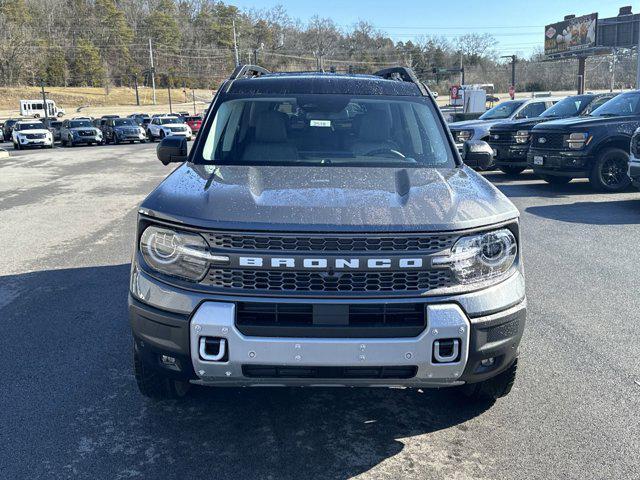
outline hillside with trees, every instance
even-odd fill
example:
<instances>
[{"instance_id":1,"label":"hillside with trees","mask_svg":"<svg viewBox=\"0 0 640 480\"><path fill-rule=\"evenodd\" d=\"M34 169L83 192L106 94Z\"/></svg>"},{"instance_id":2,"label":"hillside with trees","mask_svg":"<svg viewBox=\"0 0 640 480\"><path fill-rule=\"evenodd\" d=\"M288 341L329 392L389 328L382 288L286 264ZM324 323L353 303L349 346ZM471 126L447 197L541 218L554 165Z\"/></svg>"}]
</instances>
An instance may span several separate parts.
<instances>
[{"instance_id":1,"label":"hillside with trees","mask_svg":"<svg viewBox=\"0 0 640 480\"><path fill-rule=\"evenodd\" d=\"M242 63L255 62L272 69L289 70L330 69L366 72L391 65L411 65L420 77L442 91L460 80L458 75L433 75L433 68L453 68L465 65L466 83L494 83L497 91L505 91L510 82L510 67L495 53L496 40L489 34L468 33L455 39L426 35L407 42L395 41L364 19L349 27L340 26L331 18L314 17L305 23L293 18L280 6L266 10L240 10L229 3L213 0L0 0L0 86L32 85L105 87L150 84L150 42L155 64L155 79L157 86L213 88L233 69L235 59L233 26L235 22L239 58ZM575 66L572 60L560 62L541 62L541 55L535 55L517 63L518 90L566 90L575 88ZM587 86L592 89L609 87L609 56L589 60ZM618 56L616 77L619 83L633 82L634 58L623 52Z\"/></svg>"}]
</instances>

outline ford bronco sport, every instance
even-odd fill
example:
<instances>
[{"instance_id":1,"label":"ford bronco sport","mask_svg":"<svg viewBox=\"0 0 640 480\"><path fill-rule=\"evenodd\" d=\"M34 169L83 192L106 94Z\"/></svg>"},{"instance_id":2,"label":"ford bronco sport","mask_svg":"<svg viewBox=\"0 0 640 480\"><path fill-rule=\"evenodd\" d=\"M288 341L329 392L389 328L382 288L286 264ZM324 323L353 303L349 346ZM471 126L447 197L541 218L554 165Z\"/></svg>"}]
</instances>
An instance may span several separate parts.
<instances>
[{"instance_id":1,"label":"ford bronco sport","mask_svg":"<svg viewBox=\"0 0 640 480\"><path fill-rule=\"evenodd\" d=\"M271 73L257 66L240 66L220 87L189 154L185 137L168 135L157 148L160 161L181 163L140 205L130 283L129 313L134 339L133 350L135 377L142 394L155 398L182 397L191 384L217 386L302 385L459 387L460 393L478 399L494 399L508 393L515 379L518 347L525 323L526 302L520 244L519 213L507 198L472 169L492 162L490 146L479 140L466 142L462 160L432 96L409 69L398 67L367 75L324 73Z\"/></svg>"}]
</instances>

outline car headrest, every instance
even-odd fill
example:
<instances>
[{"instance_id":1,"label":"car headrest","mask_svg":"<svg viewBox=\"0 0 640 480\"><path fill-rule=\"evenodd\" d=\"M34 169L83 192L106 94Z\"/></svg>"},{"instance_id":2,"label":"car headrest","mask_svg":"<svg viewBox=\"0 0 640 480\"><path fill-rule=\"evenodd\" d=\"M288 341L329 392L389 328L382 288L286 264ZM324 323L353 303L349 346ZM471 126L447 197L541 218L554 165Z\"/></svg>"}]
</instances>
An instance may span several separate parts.
<instances>
[{"instance_id":1,"label":"car headrest","mask_svg":"<svg viewBox=\"0 0 640 480\"><path fill-rule=\"evenodd\" d=\"M256 122L255 137L256 141L268 143L281 143L287 141L286 121L287 117L283 112L269 111L268 112L264 112L259 115Z\"/></svg>"},{"instance_id":2,"label":"car headrest","mask_svg":"<svg viewBox=\"0 0 640 480\"><path fill-rule=\"evenodd\" d=\"M383 141L390 138L391 128L391 121L387 112L379 110L373 110L366 113L362 118L359 131L359 141Z\"/></svg>"}]
</instances>

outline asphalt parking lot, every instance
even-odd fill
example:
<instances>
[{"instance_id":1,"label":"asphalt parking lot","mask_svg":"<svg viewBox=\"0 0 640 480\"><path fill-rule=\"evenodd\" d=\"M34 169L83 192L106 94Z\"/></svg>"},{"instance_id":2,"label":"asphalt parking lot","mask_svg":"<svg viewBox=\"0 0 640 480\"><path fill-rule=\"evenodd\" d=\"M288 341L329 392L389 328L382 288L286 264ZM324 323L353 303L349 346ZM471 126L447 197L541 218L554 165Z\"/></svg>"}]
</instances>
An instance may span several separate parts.
<instances>
[{"instance_id":1,"label":"asphalt parking lot","mask_svg":"<svg viewBox=\"0 0 640 480\"><path fill-rule=\"evenodd\" d=\"M0 477L9 479L106 478L228 478L257 479L307 478L532 479L569 478L583 479L638 478L640 467L640 325L638 285L640 258L640 192L632 190L615 195L594 193L586 182L576 181L562 187L548 185L527 174L514 181L499 173L485 174L521 209L529 309L518 380L511 394L493 405L467 405L449 392L376 389L259 389L199 390L184 403L148 401L138 393L130 366L130 339L126 301L136 205L171 170L155 160L155 145L130 145L17 152L0 161L0 241L4 246L0 274L0 351L2 386L0 397Z\"/></svg>"}]
</instances>

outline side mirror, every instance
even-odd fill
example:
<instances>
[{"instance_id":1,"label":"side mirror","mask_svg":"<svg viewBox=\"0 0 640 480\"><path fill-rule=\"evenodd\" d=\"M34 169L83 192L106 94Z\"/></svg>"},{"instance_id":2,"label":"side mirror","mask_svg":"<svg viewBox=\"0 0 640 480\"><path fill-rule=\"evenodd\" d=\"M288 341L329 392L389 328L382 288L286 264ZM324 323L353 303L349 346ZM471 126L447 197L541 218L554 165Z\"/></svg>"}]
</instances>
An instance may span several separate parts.
<instances>
[{"instance_id":1,"label":"side mirror","mask_svg":"<svg viewBox=\"0 0 640 480\"><path fill-rule=\"evenodd\" d=\"M188 152L187 141L185 137L179 136L166 136L157 147L157 156L161 163L166 166L170 163L181 163L187 161Z\"/></svg>"},{"instance_id":2,"label":"side mirror","mask_svg":"<svg viewBox=\"0 0 640 480\"><path fill-rule=\"evenodd\" d=\"M493 165L493 150L486 141L478 140L468 140L463 145L463 151L462 155L464 163L470 167L485 170Z\"/></svg>"}]
</instances>

